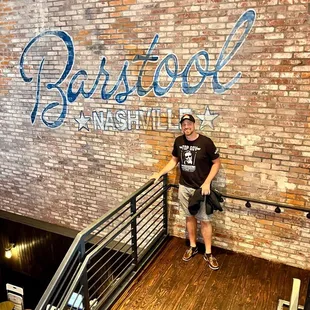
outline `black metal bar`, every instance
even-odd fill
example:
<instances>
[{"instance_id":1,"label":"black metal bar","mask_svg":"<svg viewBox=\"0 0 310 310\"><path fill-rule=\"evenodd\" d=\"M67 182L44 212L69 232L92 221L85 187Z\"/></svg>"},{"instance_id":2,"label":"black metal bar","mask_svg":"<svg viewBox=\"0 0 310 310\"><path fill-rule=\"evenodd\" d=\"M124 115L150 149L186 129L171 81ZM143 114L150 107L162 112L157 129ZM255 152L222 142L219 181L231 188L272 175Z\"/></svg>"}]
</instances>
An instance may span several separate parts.
<instances>
[{"instance_id":1,"label":"black metal bar","mask_svg":"<svg viewBox=\"0 0 310 310\"><path fill-rule=\"evenodd\" d=\"M127 250L124 252L119 251L122 250L125 246L129 247L127 243L123 243L123 246L118 250L114 250L114 247L116 246L121 243L122 240L120 240L112 247L102 256L88 269L88 273L93 270L94 267L100 262L112 251L116 252L110 257L109 257L107 261L105 261L105 264L109 262L114 256L116 254L120 252L123 253L127 253L128 250ZM104 266L104 264L102 264L102 266L96 269L98 273ZM126 236L131 233L131 230L129 230L127 234L124 236ZM90 278L89 276L89 281L91 280L93 276L91 276ZM131 247L130 248L131 250Z\"/></svg>"},{"instance_id":2,"label":"black metal bar","mask_svg":"<svg viewBox=\"0 0 310 310\"><path fill-rule=\"evenodd\" d=\"M67 273L67 268L69 268L75 265L70 263L74 260L75 254L80 255L80 253L78 250L80 242L80 238L77 236L74 240L68 251L52 279L43 295L40 300L35 310L44 309L48 306L46 305L50 303L52 305L50 302L51 296L52 296L59 293L56 292L59 284L61 288L64 283L60 281L63 280L63 276L68 277L68 272L65 276L65 270ZM54 299L57 297L56 295Z\"/></svg>"},{"instance_id":3,"label":"black metal bar","mask_svg":"<svg viewBox=\"0 0 310 310\"><path fill-rule=\"evenodd\" d=\"M78 305L76 304L78 300L79 295L81 295L81 291L83 290L83 286L80 286L80 290L79 288L78 292L74 292L76 293L76 296L72 303L72 304L69 309L71 310L72 309L79 309L81 305L83 302L83 297L82 299ZM85 307L84 308L85 310Z\"/></svg>"},{"instance_id":4,"label":"black metal bar","mask_svg":"<svg viewBox=\"0 0 310 310\"><path fill-rule=\"evenodd\" d=\"M133 261L136 268L137 266L138 261L137 244L137 219L138 218L134 217L131 223L131 229L132 239L131 237L132 243L132 253ZM136 213L136 197L133 197L131 201L131 214L133 217Z\"/></svg>"},{"instance_id":5,"label":"black metal bar","mask_svg":"<svg viewBox=\"0 0 310 310\"><path fill-rule=\"evenodd\" d=\"M140 248L140 253L139 253L141 257L139 264L140 265L142 264L145 258L146 254L146 253L153 252L153 248L156 243L160 240L166 240L168 236L164 234L164 231L162 230L158 230L158 233L153 240L150 241L147 245L147 246L141 249Z\"/></svg>"},{"instance_id":6,"label":"black metal bar","mask_svg":"<svg viewBox=\"0 0 310 310\"><path fill-rule=\"evenodd\" d=\"M83 296L84 304L83 302L84 308L84 309L89 310L90 310L90 303L88 285L88 279L86 270L85 269L81 278L81 284L83 288ZM85 254L85 243L82 243L81 246L81 253L82 253L81 257L84 258Z\"/></svg>"},{"instance_id":7,"label":"black metal bar","mask_svg":"<svg viewBox=\"0 0 310 310\"><path fill-rule=\"evenodd\" d=\"M109 247L107 248L111 249L113 248L113 244L111 248L110 243L112 243L114 242L114 238L122 232L118 232L118 234L114 234L112 238L111 239L111 234L113 234L120 225L120 224L117 226L113 228L107 235L103 237L101 241L97 243L97 247L103 248L102 247L102 243L105 242L104 245L104 247ZM96 248L92 247L92 251L91 251L92 253L95 249ZM88 250L87 254L91 253ZM104 257L106 254L103 255L103 256ZM126 236L128 234L127 232ZM108 238L109 236L109 240ZM125 222L125 219L124 220ZM118 245L118 242L117 243Z\"/></svg>"},{"instance_id":8,"label":"black metal bar","mask_svg":"<svg viewBox=\"0 0 310 310\"><path fill-rule=\"evenodd\" d=\"M66 288L66 292L65 292L63 300L60 306L56 308L62 309L66 309L67 307L67 300L68 302L72 295L72 294L76 289L80 283L80 281L82 277L84 272L86 272L86 264L88 263L84 260L80 268L78 270L77 268L77 273L75 277L72 280L72 281L71 285ZM79 293L80 292L82 288L80 287ZM43 308L42 310L44 310Z\"/></svg>"},{"instance_id":9,"label":"black metal bar","mask_svg":"<svg viewBox=\"0 0 310 310\"><path fill-rule=\"evenodd\" d=\"M136 224L137 218L161 196L168 190L167 182L163 184L163 188L155 189L156 193L152 193L155 187L154 180L150 180L128 197L117 207L111 210L95 221L78 233L65 257L44 294L37 305L36 310L45 310L56 292L56 301L60 297L61 301L60 307L66 307L66 304L76 287L83 288L84 297L83 299L85 308L89 310L89 300L87 282L90 282L87 278L87 266L93 256L97 254L108 244L130 225L132 225L132 248L134 251L133 259L136 267L138 263L137 234L136 236L137 227ZM99 233L104 230L103 226L107 227L109 223L115 222L119 212L125 214L124 208L128 207L129 202L132 218L127 218L118 226L101 239L97 244L97 239L101 238ZM72 259L81 245L83 248L83 253L79 253L82 264L72 264ZM92 247L86 257L85 242L95 239L96 247ZM59 291L59 287L64 284L63 280L67 277L70 279L70 284L66 283L65 293L58 297ZM151 192L151 197L147 197L147 201L142 201L141 208L137 209L137 205L136 201L138 196L140 201ZM75 270L74 274L68 272L72 266ZM129 268L128 274L132 273L132 268ZM154 241L150 240L153 245ZM148 189L147 193L143 193ZM126 255L130 248L129 246Z\"/></svg>"},{"instance_id":10,"label":"black metal bar","mask_svg":"<svg viewBox=\"0 0 310 310\"><path fill-rule=\"evenodd\" d=\"M135 273L131 272L133 271L132 265L129 265L129 267L126 271L120 278L118 282L120 283L111 287L110 287L108 291L106 292L106 290L98 296L98 297L99 302L96 308L97 309L110 309L110 304L108 305L105 304L107 299L109 299L114 291L116 290L119 291L119 285L124 285L124 280L132 274L135 276L136 273L134 272ZM118 294L116 295L114 295L113 301L115 301L117 295L118 296L120 295ZM100 299L104 293L105 294L106 293L106 297L103 297L100 301ZM125 284L128 285L128 283ZM131 278L133 277L132 275Z\"/></svg>"},{"instance_id":11,"label":"black metal bar","mask_svg":"<svg viewBox=\"0 0 310 310\"><path fill-rule=\"evenodd\" d=\"M119 206L109 211L101 217L100 218L96 220L83 230L79 233L82 237L83 239L106 221L109 219L118 212L129 203L131 202L131 200L139 195L150 186L154 183L154 179L151 179L132 194L124 200L123 200Z\"/></svg>"},{"instance_id":12,"label":"black metal bar","mask_svg":"<svg viewBox=\"0 0 310 310\"><path fill-rule=\"evenodd\" d=\"M121 227L117 227L109 233L109 234L113 232L114 233L110 238L110 239L103 243L103 242L98 245L98 248L93 250L92 252L87 255L87 258L88 260L95 256L97 251L97 253L108 244L117 236L119 235L121 231L122 231L127 227L132 224L133 219L137 218L161 196L165 190L163 190L162 193L157 194L155 197L152 197L152 200L145 205L145 206L140 208L132 217L132 219L128 220L123 223L122 223ZM114 231L117 229L118 229L116 232Z\"/></svg>"},{"instance_id":13,"label":"black metal bar","mask_svg":"<svg viewBox=\"0 0 310 310\"><path fill-rule=\"evenodd\" d=\"M140 248L140 252L141 260L139 261L143 260L146 254L144 254L151 250L154 243L154 240L158 239L157 238L161 238L161 237L165 238L169 236L165 235L163 230L162 227L156 231L159 233L156 236L156 239L153 240L150 240L144 248Z\"/></svg>"},{"instance_id":14,"label":"black metal bar","mask_svg":"<svg viewBox=\"0 0 310 310\"><path fill-rule=\"evenodd\" d=\"M129 221L125 221L127 222L123 223L121 229L119 229L117 233L114 234L110 240L103 245L105 246L122 231L133 222L133 220L137 218L139 216L150 206L162 195L164 191L160 194L157 194L156 196L152 198L152 201L142 208L132 216L133 218ZM99 248L100 249L95 249L91 252L93 253L88 254L86 260L85 260L80 272L81 276L84 269L85 271L85 267L89 262L89 260L90 258L95 256L95 252L97 252L103 247L102 243ZM155 239L150 241L152 245L155 241L156 241L159 236L155 237ZM134 270L136 269L134 265ZM130 261L133 262L134 262L134 260ZM163 236L166 237L166 235Z\"/></svg>"},{"instance_id":15,"label":"black metal bar","mask_svg":"<svg viewBox=\"0 0 310 310\"><path fill-rule=\"evenodd\" d=\"M151 188L150 188L148 192L141 196L136 200L137 203L148 194L153 190L155 189L155 190L149 198L148 198L144 201L143 202L141 205L142 205L151 199L152 197L153 196L159 192L161 189L162 191L162 187L160 187L156 189L154 188L156 188L158 184L155 185Z\"/></svg>"},{"instance_id":16,"label":"black metal bar","mask_svg":"<svg viewBox=\"0 0 310 310\"><path fill-rule=\"evenodd\" d=\"M156 237L151 244L150 248L146 252L142 259L139 263L137 272L133 273L129 273L127 278L123 276L124 280L119 282L119 284L115 286L116 290L113 294L109 294L106 299L98 303L97 307L99 307L96 309L110 309L113 304L121 294L124 291L137 275L147 264L150 260L152 258L155 256L155 253L158 253L159 249L162 248L165 243L168 239L166 235L161 234Z\"/></svg>"},{"instance_id":17,"label":"black metal bar","mask_svg":"<svg viewBox=\"0 0 310 310\"><path fill-rule=\"evenodd\" d=\"M153 184L153 186L148 189L145 193L138 198L136 200L137 203L144 197L149 193L155 188L156 188L158 184Z\"/></svg>"},{"instance_id":18,"label":"black metal bar","mask_svg":"<svg viewBox=\"0 0 310 310\"><path fill-rule=\"evenodd\" d=\"M152 197L148 198L147 201L143 202L144 203L139 206L140 207L138 211L142 208L143 204L147 203L150 199L153 201L154 201L154 195L158 193L161 189L162 193L161 191L160 195L156 195L157 198L162 194L166 192L168 190L168 186L166 190L163 190L163 188L161 188L154 193L153 193ZM114 231L112 229L108 234L103 237L106 238ZM100 244L105 239L102 239L96 243L96 245ZM127 220L130 216L129 216L125 218L124 217L123 221ZM135 202L135 209L137 212L137 205ZM150 206L153 202L152 203L148 203L147 206ZM131 199L135 199L137 197L135 196ZM90 248L92 249L95 247L93 246ZM89 250L86 252L88 253L91 251Z\"/></svg>"},{"instance_id":19,"label":"black metal bar","mask_svg":"<svg viewBox=\"0 0 310 310\"><path fill-rule=\"evenodd\" d=\"M141 239L141 235L142 237L144 233L148 231L148 229L145 229L143 232L143 228L148 224L150 223L146 221L145 222L142 226L139 225L143 223L145 218L143 218L138 222L140 223L137 223L139 228L138 232L137 232L139 236L138 240L140 237ZM154 214L153 212L153 220L155 215L156 216L159 212L161 212L160 216L158 216L156 220L153 222L156 222L158 218L163 217L163 213L161 209L157 210ZM152 212L150 212L146 215L148 215ZM151 227L150 225L149 227Z\"/></svg>"},{"instance_id":20,"label":"black metal bar","mask_svg":"<svg viewBox=\"0 0 310 310\"><path fill-rule=\"evenodd\" d=\"M89 277L89 283L102 269L102 268L106 266L117 254L122 253L113 263L110 267L112 267L120 258L124 256L124 254L127 254L131 256L131 253L127 253L128 250L132 248L130 247L129 249L129 247L123 252L119 251L115 251L115 253L111 256L108 259L108 260L103 263L101 267L99 267L93 275ZM128 244L126 243L124 243L120 250L124 248L126 246L128 246ZM94 265L86 271L89 273L91 271ZM94 264L97 264L103 258L101 258ZM104 273L103 275L109 270L108 268ZM110 252L111 248L110 250L107 252ZM92 287L91 285L90 290ZM130 233L129 231L128 235ZM96 284L96 283L97 282L93 283ZM107 253L104 255L105 256Z\"/></svg>"},{"instance_id":21,"label":"black metal bar","mask_svg":"<svg viewBox=\"0 0 310 310\"><path fill-rule=\"evenodd\" d=\"M273 202L268 201L264 201L252 198L248 198L244 197L231 195L225 194L223 194L217 191L222 197L227 198L244 201L249 201L254 203L272 206L278 207L286 209L299 210L297 211L309 212L310 210L310 209L308 209L296 206L291 206L291 205Z\"/></svg>"},{"instance_id":22,"label":"black metal bar","mask_svg":"<svg viewBox=\"0 0 310 310\"><path fill-rule=\"evenodd\" d=\"M250 198L239 196L231 195L222 193L217 190L213 189L218 195L222 197L227 198L244 201L249 202L258 203L256 204L261 204L269 206L273 206L281 208L294 210L306 212L310 213L310 209L297 206L294 206L286 204L279 203L268 201L264 201L252 198ZM180 186L176 184L170 184L168 185L169 189L171 187L177 188Z\"/></svg>"},{"instance_id":23,"label":"black metal bar","mask_svg":"<svg viewBox=\"0 0 310 310\"><path fill-rule=\"evenodd\" d=\"M117 266L114 271L111 272L111 273L100 286L96 289L92 295L93 296L97 293L104 284L106 284L111 277L112 276L113 276L115 270L116 270L120 267L118 266ZM98 283L99 279L100 281L106 273L106 272L93 284L92 289L94 285ZM131 259L129 263L126 265L131 265L133 261L133 260L132 256ZM112 267L116 262L115 263L106 271L110 271L110 270ZM133 268L134 270L134 265Z\"/></svg>"},{"instance_id":24,"label":"black metal bar","mask_svg":"<svg viewBox=\"0 0 310 310\"><path fill-rule=\"evenodd\" d=\"M137 241L140 241L142 236L151 229L153 233L154 229L153 226L156 224L162 223L161 219L158 223L157 221L163 217L163 213L161 212L156 218L154 221L154 217L153 217L153 221L152 225L148 226L143 232L143 228L148 224L150 223L146 222L141 226L139 226L139 232L138 230L139 237ZM161 211L160 209L156 211L153 216L154 216L156 216ZM138 247L139 249L140 244L139 242ZM143 222L142 220L139 224L142 222Z\"/></svg>"},{"instance_id":25,"label":"black metal bar","mask_svg":"<svg viewBox=\"0 0 310 310\"><path fill-rule=\"evenodd\" d=\"M52 296L60 282L62 277L69 266L71 261L74 254L77 250L80 243L82 243L85 238L98 227L111 218L115 214L118 212L130 202L132 197L134 197L138 195L142 192L152 184L154 183L154 180L150 180L130 196L121 203L121 205L113 209L92 223L82 231L78 233L71 246L58 269L39 302L35 309L36 310L46 309L46 307L49 302L49 298Z\"/></svg>"},{"instance_id":26,"label":"black metal bar","mask_svg":"<svg viewBox=\"0 0 310 310\"><path fill-rule=\"evenodd\" d=\"M110 226L112 222L113 222L119 218L121 216L127 211L129 211L130 207L130 205L128 205L128 208L123 210L122 211L122 212L118 214L113 214L117 216L116 218L109 218L112 220L109 222L104 226L97 231L96 232L95 234L90 234L89 237L85 238L85 243L89 242L93 239L101 232L106 228ZM130 216L129 214L125 219L129 218ZM98 244L98 242L95 244L94 245ZM121 211L120 209L119 211Z\"/></svg>"},{"instance_id":27,"label":"black metal bar","mask_svg":"<svg viewBox=\"0 0 310 310\"><path fill-rule=\"evenodd\" d=\"M167 192L169 191L165 191L163 194L163 215L164 215L163 220L163 224L165 231L166 236L168 233L168 194ZM163 177L163 187L166 188L168 187L168 176L166 173Z\"/></svg>"},{"instance_id":28,"label":"black metal bar","mask_svg":"<svg viewBox=\"0 0 310 310\"><path fill-rule=\"evenodd\" d=\"M127 271L128 273L128 268L127 270L126 269L126 267L128 267L132 266L133 260L132 258L127 264L123 270L120 271L117 275L118 277L122 272L124 269L126 274ZM103 292L102 291L98 298L98 300L101 296L103 294L107 291L113 282L111 280L111 283L105 288ZM100 289L104 283L100 285L98 289ZM112 276L110 275L108 279ZM118 268L120 267L116 268L116 271ZM135 269L135 268L136 267L132 268Z\"/></svg>"},{"instance_id":29,"label":"black metal bar","mask_svg":"<svg viewBox=\"0 0 310 310\"><path fill-rule=\"evenodd\" d=\"M155 231L155 230L159 225L160 223L161 225L161 221L159 222L158 222L156 226L151 228L153 228L153 231ZM148 236L147 236L139 243L139 248L140 246L141 245L142 245L142 243L146 240ZM154 234L155 237L156 235L163 227L162 225L159 230L157 230ZM153 240L150 240L143 248L143 250L147 248L147 245ZM142 248L142 246L141 247Z\"/></svg>"},{"instance_id":30,"label":"black metal bar","mask_svg":"<svg viewBox=\"0 0 310 310\"><path fill-rule=\"evenodd\" d=\"M112 231L113 233L113 230L109 231L105 236L101 236L101 239L100 239L96 242L93 244L92 245L86 252L86 254L90 253L92 250L102 242L103 242L104 238L107 238ZM112 222L116 220L115 218L114 220L108 223L108 225L104 226L104 228L102 229L109 227ZM131 215L128 215L128 216L122 219L122 221L125 221L131 217ZM120 219L118 218L117 218L118 220ZM97 238L99 238L98 236Z\"/></svg>"},{"instance_id":31,"label":"black metal bar","mask_svg":"<svg viewBox=\"0 0 310 310\"><path fill-rule=\"evenodd\" d=\"M144 209L144 211L140 214L139 219L140 220L138 224L142 221L149 215L156 210L159 205L163 202L163 199L162 199L154 206L148 206L150 211L148 213L144 214L143 218L142 215L146 210L147 210L149 209ZM153 202L154 204L154 201Z\"/></svg>"},{"instance_id":32,"label":"black metal bar","mask_svg":"<svg viewBox=\"0 0 310 310\"><path fill-rule=\"evenodd\" d=\"M62 280L62 282L59 287L57 292L54 297L50 302L51 306L55 305L55 302L58 296L59 292L61 292L63 289L64 285L68 286L64 288L65 290L60 298L57 306L55 307L58 308L62 302L67 289L68 289L70 282L70 280L68 284L67 281L70 276L71 280L72 280L76 274L79 266L80 266L80 263L78 263L82 260L80 259L81 255L80 251L79 251L76 256L68 270L67 273ZM72 268L75 268L75 270L72 274L71 271L74 269Z\"/></svg>"},{"instance_id":33,"label":"black metal bar","mask_svg":"<svg viewBox=\"0 0 310 310\"><path fill-rule=\"evenodd\" d=\"M106 275L108 271L110 271L117 262L126 254L128 254L127 257L131 256L130 253L124 252L122 252L122 253L113 263L101 276L100 278L99 278L95 281L94 282L90 287L90 289L94 289L93 288L98 282L102 277ZM93 297L96 291L91 295L91 299ZM133 261L133 260L134 259L130 260ZM103 265L106 266L106 265L107 264Z\"/></svg>"},{"instance_id":34,"label":"black metal bar","mask_svg":"<svg viewBox=\"0 0 310 310\"><path fill-rule=\"evenodd\" d=\"M148 249L144 248L141 252L145 252L144 256L145 254L150 250L151 246L155 244L161 237L163 242L167 236L161 231L156 237L156 233L154 236L153 240L150 240ZM153 201L150 202L135 214L134 218L136 218L139 216L150 206L160 197L160 195L156 195L159 197L153 197ZM120 280L118 286L125 286L129 283L127 281L124 285L124 283L121 282L124 280ZM107 297L104 299L109 298L109 297L112 293L115 289L115 287L113 287L112 290L112 292L109 292ZM104 304L104 301L100 301L97 307L99 307ZM140 270L141 266L141 262L139 262L138 265L138 270ZM151 254L145 259L149 259L152 254ZM127 226L129 223L127 225L125 222L123 228ZM126 271L125 274L129 274L131 273ZM104 307L101 309L109 309L105 307ZM153 251L149 252L152 253L153 253ZM135 270L136 270L136 268L132 269ZM123 278L123 277L124 276L120 277ZM116 290L119 291L119 289ZM101 299L99 298L98 298L99 300ZM158 225L157 223L157 225L156 228ZM135 271L134 274L136 273ZM105 291L107 290L106 288Z\"/></svg>"}]
</instances>

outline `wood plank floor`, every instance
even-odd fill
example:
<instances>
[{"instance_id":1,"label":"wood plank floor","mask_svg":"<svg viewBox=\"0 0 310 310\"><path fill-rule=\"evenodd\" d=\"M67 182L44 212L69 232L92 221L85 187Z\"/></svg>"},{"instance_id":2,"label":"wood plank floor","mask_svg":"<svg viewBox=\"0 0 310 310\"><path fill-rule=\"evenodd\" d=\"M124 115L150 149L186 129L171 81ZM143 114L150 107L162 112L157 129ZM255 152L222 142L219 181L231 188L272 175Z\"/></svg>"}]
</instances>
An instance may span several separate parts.
<instances>
[{"instance_id":1,"label":"wood plank floor","mask_svg":"<svg viewBox=\"0 0 310 310\"><path fill-rule=\"evenodd\" d=\"M298 278L302 281L299 304L304 305L308 282L310 278L310 271L304 270L233 252L217 248L212 249L219 262L221 268L217 271L211 271L202 257L203 249L189 262L182 261L183 254L187 247L183 239L171 238L159 254L145 269L142 273L125 292L112 309L127 310L149 309L158 310L196 310L202 309L215 310L251 310L255 309L262 310L277 310L278 298L289 300L291 291L293 278Z\"/></svg>"}]
</instances>

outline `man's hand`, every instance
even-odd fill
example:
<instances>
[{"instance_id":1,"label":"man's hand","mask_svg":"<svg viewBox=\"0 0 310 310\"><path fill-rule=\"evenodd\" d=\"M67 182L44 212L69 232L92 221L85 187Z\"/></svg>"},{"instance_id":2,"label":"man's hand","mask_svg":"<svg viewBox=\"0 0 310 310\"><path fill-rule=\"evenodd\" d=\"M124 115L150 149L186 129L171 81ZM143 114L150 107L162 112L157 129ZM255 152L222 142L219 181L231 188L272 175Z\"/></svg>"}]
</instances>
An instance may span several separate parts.
<instances>
[{"instance_id":1,"label":"man's hand","mask_svg":"<svg viewBox=\"0 0 310 310\"><path fill-rule=\"evenodd\" d=\"M151 177L150 179L155 179L154 183L157 183L159 179L161 176L162 175L158 173L154 173Z\"/></svg>"},{"instance_id":2,"label":"man's hand","mask_svg":"<svg viewBox=\"0 0 310 310\"><path fill-rule=\"evenodd\" d=\"M201 187L202 191L202 195L209 195L210 193L210 183L206 182L204 182Z\"/></svg>"}]
</instances>

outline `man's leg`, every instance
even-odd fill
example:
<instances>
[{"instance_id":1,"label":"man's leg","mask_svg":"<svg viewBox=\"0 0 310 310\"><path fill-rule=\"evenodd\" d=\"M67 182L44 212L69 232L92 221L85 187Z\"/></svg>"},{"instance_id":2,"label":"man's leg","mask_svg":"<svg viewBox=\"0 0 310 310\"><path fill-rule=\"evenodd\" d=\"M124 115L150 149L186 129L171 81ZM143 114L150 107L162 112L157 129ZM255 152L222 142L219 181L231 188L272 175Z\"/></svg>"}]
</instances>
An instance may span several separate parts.
<instances>
[{"instance_id":1,"label":"man's leg","mask_svg":"<svg viewBox=\"0 0 310 310\"><path fill-rule=\"evenodd\" d=\"M190 246L186 251L184 254L182 259L185 261L189 261L192 257L198 253L198 248L196 247L197 225L197 219L193 216L190 213L188 209L188 202L189 198L193 195L194 189L185 187L186 186L180 185L179 188L179 199L180 207L184 216L186 217L186 226L189 236L190 242Z\"/></svg>"},{"instance_id":2,"label":"man's leg","mask_svg":"<svg viewBox=\"0 0 310 310\"><path fill-rule=\"evenodd\" d=\"M197 229L197 221L195 217L193 216L187 216L186 219L186 225L189 236L190 244L191 247L196 247L196 243Z\"/></svg>"},{"instance_id":3,"label":"man's leg","mask_svg":"<svg viewBox=\"0 0 310 310\"><path fill-rule=\"evenodd\" d=\"M190 246L186 251L184 254L182 259L185 261L189 261L192 257L198 253L198 249L196 245L197 225L197 219L193 216L187 216L186 219L186 226L188 233L190 242Z\"/></svg>"},{"instance_id":4,"label":"man's leg","mask_svg":"<svg viewBox=\"0 0 310 310\"><path fill-rule=\"evenodd\" d=\"M220 268L216 259L212 254L211 252L212 238L212 225L210 221L201 221L201 232L204 240L205 246L205 251L204 258L208 263L208 265L212 270L216 270Z\"/></svg>"},{"instance_id":5,"label":"man's leg","mask_svg":"<svg viewBox=\"0 0 310 310\"><path fill-rule=\"evenodd\" d=\"M201 231L205 245L205 252L209 254L211 253L212 235L212 225L210 221L201 221Z\"/></svg>"}]
</instances>

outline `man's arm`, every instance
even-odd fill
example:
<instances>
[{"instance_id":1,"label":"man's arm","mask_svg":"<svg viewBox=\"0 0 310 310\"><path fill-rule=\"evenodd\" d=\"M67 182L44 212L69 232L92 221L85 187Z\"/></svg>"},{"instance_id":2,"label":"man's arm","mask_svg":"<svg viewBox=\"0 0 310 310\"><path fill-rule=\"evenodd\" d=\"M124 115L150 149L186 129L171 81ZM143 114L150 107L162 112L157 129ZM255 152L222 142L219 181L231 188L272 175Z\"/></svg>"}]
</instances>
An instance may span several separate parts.
<instances>
[{"instance_id":1,"label":"man's arm","mask_svg":"<svg viewBox=\"0 0 310 310\"><path fill-rule=\"evenodd\" d=\"M221 163L220 162L220 158L216 158L218 159L212 160L212 162L213 164L211 168L210 172L208 176L204 182L201 187L202 189L202 195L209 195L210 193L210 188L211 182L214 178L218 172L220 168Z\"/></svg>"},{"instance_id":2,"label":"man's arm","mask_svg":"<svg viewBox=\"0 0 310 310\"><path fill-rule=\"evenodd\" d=\"M167 173L173 169L178 163L178 158L173 156L172 156L171 160L168 163L159 173L156 173L152 175L151 179L155 179L155 184L161 176Z\"/></svg>"}]
</instances>

